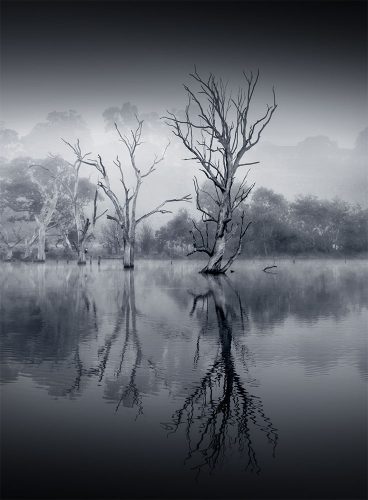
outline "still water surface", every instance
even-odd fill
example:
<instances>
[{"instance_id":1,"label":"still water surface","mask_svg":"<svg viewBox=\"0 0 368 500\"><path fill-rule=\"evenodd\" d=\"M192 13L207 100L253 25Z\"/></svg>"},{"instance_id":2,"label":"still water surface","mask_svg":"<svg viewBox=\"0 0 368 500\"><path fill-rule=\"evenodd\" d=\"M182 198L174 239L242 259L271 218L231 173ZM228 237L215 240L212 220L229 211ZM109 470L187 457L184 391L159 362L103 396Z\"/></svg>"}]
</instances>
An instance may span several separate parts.
<instances>
[{"instance_id":1,"label":"still water surface","mask_svg":"<svg viewBox=\"0 0 368 500\"><path fill-rule=\"evenodd\" d=\"M367 367L368 270L365 262L310 261L278 263L277 274L264 274L262 261L238 262L229 277L206 278L198 274L198 262L138 262L135 272L123 271L120 262L109 261L80 269L73 264L4 264L0 265L1 403L2 496L6 498L141 498L366 498L367 399L366 395Z\"/></svg>"}]
</instances>

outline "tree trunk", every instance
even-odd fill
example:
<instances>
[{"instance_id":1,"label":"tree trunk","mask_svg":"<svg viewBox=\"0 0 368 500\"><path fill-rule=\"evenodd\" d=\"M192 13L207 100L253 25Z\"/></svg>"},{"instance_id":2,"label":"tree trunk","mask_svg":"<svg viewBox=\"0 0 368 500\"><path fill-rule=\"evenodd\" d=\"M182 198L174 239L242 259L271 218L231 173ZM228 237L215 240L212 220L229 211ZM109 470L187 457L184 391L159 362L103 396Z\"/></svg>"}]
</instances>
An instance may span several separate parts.
<instances>
[{"instance_id":1,"label":"tree trunk","mask_svg":"<svg viewBox=\"0 0 368 500\"><path fill-rule=\"evenodd\" d=\"M213 253L208 262L206 266L201 271L201 273L212 274L220 274L224 272L222 269L222 260L224 256L226 244L226 231L227 223L229 215L230 207L230 194L226 193L223 200L219 215L215 237L215 244L213 249ZM230 186L229 191L230 193Z\"/></svg>"},{"instance_id":2,"label":"tree trunk","mask_svg":"<svg viewBox=\"0 0 368 500\"><path fill-rule=\"evenodd\" d=\"M126 240L124 250L124 268L134 268L134 244L132 245L131 241Z\"/></svg>"},{"instance_id":3,"label":"tree trunk","mask_svg":"<svg viewBox=\"0 0 368 500\"><path fill-rule=\"evenodd\" d=\"M8 248L6 252L5 262L6 261L11 261L13 257L13 252L12 248Z\"/></svg>"},{"instance_id":4,"label":"tree trunk","mask_svg":"<svg viewBox=\"0 0 368 500\"><path fill-rule=\"evenodd\" d=\"M31 246L28 241L27 239L25 242L25 244L24 259L25 260L30 260L31 254Z\"/></svg>"},{"instance_id":5,"label":"tree trunk","mask_svg":"<svg viewBox=\"0 0 368 500\"><path fill-rule=\"evenodd\" d=\"M40 262L45 262L46 258L45 250L46 238L46 230L45 225L41 224L38 229L38 246L37 261Z\"/></svg>"},{"instance_id":6,"label":"tree trunk","mask_svg":"<svg viewBox=\"0 0 368 500\"><path fill-rule=\"evenodd\" d=\"M263 223L263 238L264 252L266 257L268 257L268 254L266 240L266 235L265 226Z\"/></svg>"},{"instance_id":7,"label":"tree trunk","mask_svg":"<svg viewBox=\"0 0 368 500\"><path fill-rule=\"evenodd\" d=\"M222 260L224 256L225 248L225 234L221 235L223 236L217 238L215 244L213 254L210 258L207 264L201 271L201 273L212 274L222 274Z\"/></svg>"},{"instance_id":8,"label":"tree trunk","mask_svg":"<svg viewBox=\"0 0 368 500\"><path fill-rule=\"evenodd\" d=\"M82 241L79 246L78 253L78 265L86 265L86 257L85 246L84 241Z\"/></svg>"}]
</instances>

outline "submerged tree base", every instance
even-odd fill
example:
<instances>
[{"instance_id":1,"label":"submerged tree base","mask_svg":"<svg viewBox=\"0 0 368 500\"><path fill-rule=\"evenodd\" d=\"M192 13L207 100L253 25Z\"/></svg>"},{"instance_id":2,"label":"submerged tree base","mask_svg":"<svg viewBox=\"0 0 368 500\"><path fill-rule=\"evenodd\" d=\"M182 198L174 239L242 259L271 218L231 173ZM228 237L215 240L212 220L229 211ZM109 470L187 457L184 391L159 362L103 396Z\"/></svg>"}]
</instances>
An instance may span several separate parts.
<instances>
[{"instance_id":1,"label":"submerged tree base","mask_svg":"<svg viewBox=\"0 0 368 500\"><path fill-rule=\"evenodd\" d=\"M227 272L225 270L207 269L201 269L203 270L199 271L200 274L213 275L223 275Z\"/></svg>"},{"instance_id":2,"label":"submerged tree base","mask_svg":"<svg viewBox=\"0 0 368 500\"><path fill-rule=\"evenodd\" d=\"M124 264L124 269L134 269L134 264Z\"/></svg>"},{"instance_id":3,"label":"submerged tree base","mask_svg":"<svg viewBox=\"0 0 368 500\"><path fill-rule=\"evenodd\" d=\"M80 265L86 265L86 261L78 261L77 264Z\"/></svg>"},{"instance_id":4,"label":"submerged tree base","mask_svg":"<svg viewBox=\"0 0 368 500\"><path fill-rule=\"evenodd\" d=\"M45 263L45 260L43 259L36 259L32 262L37 263Z\"/></svg>"}]
</instances>

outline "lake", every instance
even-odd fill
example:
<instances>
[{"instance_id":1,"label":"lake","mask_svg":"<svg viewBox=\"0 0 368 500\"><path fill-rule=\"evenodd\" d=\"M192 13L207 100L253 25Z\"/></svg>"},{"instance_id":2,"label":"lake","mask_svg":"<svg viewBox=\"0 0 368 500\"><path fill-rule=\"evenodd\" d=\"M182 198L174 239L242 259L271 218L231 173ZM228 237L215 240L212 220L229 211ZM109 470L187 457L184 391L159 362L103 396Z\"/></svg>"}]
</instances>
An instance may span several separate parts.
<instances>
[{"instance_id":1,"label":"lake","mask_svg":"<svg viewBox=\"0 0 368 500\"><path fill-rule=\"evenodd\" d=\"M37 264L7 263L0 264L1 400L1 438L2 496L6 498L366 498L367 435L367 346L368 268L365 261L279 261L271 273L263 273L264 261L238 261L227 277L205 277L197 273L203 263L192 261L138 261L134 272L123 270L121 261L108 261L79 268L74 262Z\"/></svg>"}]
</instances>

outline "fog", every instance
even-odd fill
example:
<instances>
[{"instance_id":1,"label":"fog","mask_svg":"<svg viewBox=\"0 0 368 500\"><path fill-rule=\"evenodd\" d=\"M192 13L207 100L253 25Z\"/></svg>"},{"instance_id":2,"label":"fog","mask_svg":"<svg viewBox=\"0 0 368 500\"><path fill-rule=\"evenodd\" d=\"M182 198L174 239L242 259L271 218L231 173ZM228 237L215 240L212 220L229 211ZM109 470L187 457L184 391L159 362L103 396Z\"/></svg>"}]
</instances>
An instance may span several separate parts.
<instances>
[{"instance_id":1,"label":"fog","mask_svg":"<svg viewBox=\"0 0 368 500\"><path fill-rule=\"evenodd\" d=\"M367 2L343 0L239 0L235 1L191 0L2 0L1 7L0 226L0 364L2 476L1 493L10 498L367 498L367 373L365 328L368 308L367 91Z\"/></svg>"},{"instance_id":2,"label":"fog","mask_svg":"<svg viewBox=\"0 0 368 500\"><path fill-rule=\"evenodd\" d=\"M165 161L150 180L149 195L153 203L168 194L183 194L191 190L195 166L183 161L186 153L159 118L169 109L184 110L187 96L181 84L190 82L189 74L196 65L203 76L211 71L218 77L222 77L234 91L244 82L242 71L261 70L254 111L260 115L272 97L272 86L276 91L278 109L250 158L262 162L249 174L252 181L281 193L289 199L306 192L325 198L341 197L350 202L365 204L367 181L364 165L366 153L366 77L365 8L363 3L329 2L259 2L210 3L176 2L70 2L4 1L3 5L2 28L1 155L6 158L18 156L45 157L49 152L68 156L60 137L72 142L79 138L84 150L102 154L109 163L123 149L110 125L113 119L121 119L129 129L134 108L145 122L144 135L145 147L140 151L142 165L171 142ZM142 211L146 208L147 201L142 199ZM91 172L86 169L83 175L90 176Z\"/></svg>"},{"instance_id":3,"label":"fog","mask_svg":"<svg viewBox=\"0 0 368 500\"><path fill-rule=\"evenodd\" d=\"M91 152L91 157L96 158L100 153L108 168L113 184L119 185L119 172L113 162L117 155L121 158L128 181L134 182L133 172L125 149L111 123L111 118L119 123L126 132L135 126L133 117L127 113L119 114L117 110L133 110L144 120L143 137L144 143L137 154L142 171L148 168L155 154L160 155L169 143L165 159L158 167L147 183L143 184L139 210L144 212L162 200L173 195L178 196L194 192L192 180L194 175L198 173L198 168L193 161L183 161L188 155L181 144L160 118L160 113L153 109L150 113L140 113L139 107L126 102L122 107L109 110L110 114L103 109L100 116L101 132L89 125L82 115L75 111L50 112L42 122L35 124L27 134L21 135L17 132L3 127L0 133L2 152L3 157L9 160L19 156L38 158L46 157L49 153L58 154L71 161L73 158L70 151L61 139L74 143L79 139L84 152ZM349 202L367 206L367 174L366 169L367 147L367 127L356 137L353 147L343 148L333 137L323 136L310 136L299 142L282 145L264 140L248 156L248 161L260 161L250 170L249 179L258 187L262 186L282 194L291 201L298 195L307 193L329 199L338 197ZM97 173L93 167L84 166L82 175L94 181L97 177ZM158 215L156 219L156 224L164 221L166 217ZM205 177L200 175L200 180L204 182ZM277 113L273 121L277 124Z\"/></svg>"}]
</instances>

